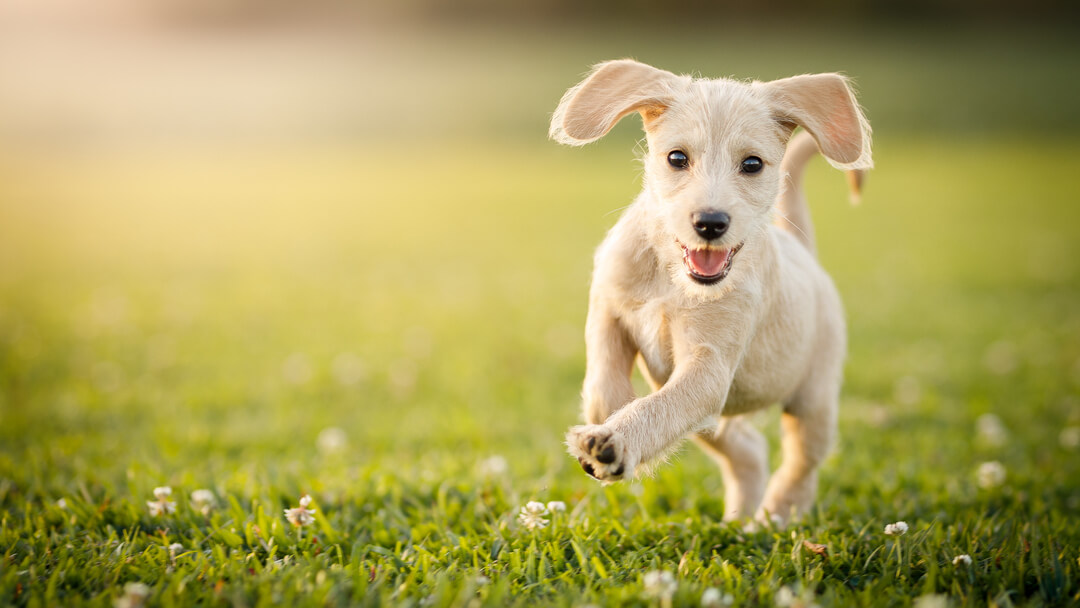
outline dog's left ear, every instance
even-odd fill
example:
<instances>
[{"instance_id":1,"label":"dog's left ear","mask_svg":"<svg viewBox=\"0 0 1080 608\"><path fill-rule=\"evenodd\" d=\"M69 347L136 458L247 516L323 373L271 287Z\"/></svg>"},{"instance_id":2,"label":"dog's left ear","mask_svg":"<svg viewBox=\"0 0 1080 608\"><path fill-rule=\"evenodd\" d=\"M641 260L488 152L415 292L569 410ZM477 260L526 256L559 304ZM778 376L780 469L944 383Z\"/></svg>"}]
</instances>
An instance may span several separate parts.
<instances>
[{"instance_id":1,"label":"dog's left ear","mask_svg":"<svg viewBox=\"0 0 1080 608\"><path fill-rule=\"evenodd\" d=\"M873 165L871 154L871 129L858 104L846 78L838 74L827 73L797 76L764 83L755 83L754 87L766 97L777 119L792 129L797 125L807 130L817 142L820 150L833 166L843 169L870 169Z\"/></svg>"}]
</instances>

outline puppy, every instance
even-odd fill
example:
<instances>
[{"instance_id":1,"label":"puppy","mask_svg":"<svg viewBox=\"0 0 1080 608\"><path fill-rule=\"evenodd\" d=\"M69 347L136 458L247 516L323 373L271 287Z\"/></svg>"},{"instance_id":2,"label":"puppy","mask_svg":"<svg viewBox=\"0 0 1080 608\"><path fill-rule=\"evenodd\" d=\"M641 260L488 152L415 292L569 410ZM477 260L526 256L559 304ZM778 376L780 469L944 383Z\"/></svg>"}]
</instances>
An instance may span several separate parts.
<instances>
[{"instance_id":1,"label":"puppy","mask_svg":"<svg viewBox=\"0 0 1080 608\"><path fill-rule=\"evenodd\" d=\"M853 196L857 195L859 171L871 168L870 129L844 77L836 74L805 75L768 82L696 79L677 75L629 59L599 63L585 80L565 93L553 116L549 136L562 143L581 146L605 135L622 117L634 112L641 114L647 141L643 190L611 230L596 252L586 328L587 364L583 390L584 425L569 429L566 444L587 474L607 483L641 474L688 435L719 463L725 483L725 519L754 518L781 523L813 506L818 468L833 442L846 341L844 316L836 288L816 259L812 227L801 187L803 167L818 150L834 166L852 171ZM783 463L769 479L766 440L742 415L774 403L782 403ZM635 359L654 392L637 398L630 381Z\"/></svg>"}]
</instances>

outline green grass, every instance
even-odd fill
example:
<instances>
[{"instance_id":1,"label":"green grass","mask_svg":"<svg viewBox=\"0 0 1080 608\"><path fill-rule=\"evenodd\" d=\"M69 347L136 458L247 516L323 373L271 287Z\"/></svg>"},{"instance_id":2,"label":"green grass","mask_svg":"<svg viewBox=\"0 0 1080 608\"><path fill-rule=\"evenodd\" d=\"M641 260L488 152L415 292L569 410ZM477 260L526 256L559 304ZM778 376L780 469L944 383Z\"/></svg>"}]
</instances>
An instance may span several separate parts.
<instances>
[{"instance_id":1,"label":"green grass","mask_svg":"<svg viewBox=\"0 0 1080 608\"><path fill-rule=\"evenodd\" d=\"M628 140L634 128L624 124L612 141L582 150L497 138L251 151L74 154L58 157L7 154L0 166L0 605L110 605L136 580L150 586L150 603L162 605L662 605L644 590L644 573L666 569L679 581L671 604L697 606L705 589L716 587L741 606L795 598L793 605L905 606L934 593L956 606L1069 605L1080 601L1080 456L1063 431L1080 425L1080 207L1074 180L1080 149L1070 137L914 134L882 129L863 205L847 207L843 176L817 161L807 182L823 260L847 303L851 345L836 454L824 465L818 509L791 528L750 533L723 523L721 476L706 457L689 447L651 479L604 488L588 479L561 446L563 432L578 420L577 395L584 367L582 335L592 250L639 187ZM532 500L568 503L543 531L526 530L515 520L519 507ZM304 492L313 496L318 520L301 534L281 516ZM989 412L1001 418L1009 439L1000 445L979 437L975 420ZM146 504L159 485L172 486L177 513L153 518ZM975 470L989 460L1005 465L1004 484L980 488ZM340 450L318 449L317 436L330 426L344 430L348 443ZM202 487L215 491L217 507L205 516L190 505L190 493ZM911 524L906 536L886 537L882 528L899 519ZM776 413L760 420L776 446ZM484 470L493 455L507 460L506 472ZM803 540L826 545L827 557L806 550ZM952 565L960 553L972 556L971 566Z\"/></svg>"}]
</instances>

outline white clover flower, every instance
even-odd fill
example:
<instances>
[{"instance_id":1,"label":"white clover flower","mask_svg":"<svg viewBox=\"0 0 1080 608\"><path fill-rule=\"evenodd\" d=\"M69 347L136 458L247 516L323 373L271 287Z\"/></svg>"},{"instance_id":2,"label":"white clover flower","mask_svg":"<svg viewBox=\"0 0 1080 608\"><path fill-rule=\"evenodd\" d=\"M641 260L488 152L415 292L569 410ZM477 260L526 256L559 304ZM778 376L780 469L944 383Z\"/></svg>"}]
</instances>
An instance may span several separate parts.
<instances>
[{"instance_id":1,"label":"white clover flower","mask_svg":"<svg viewBox=\"0 0 1080 608\"><path fill-rule=\"evenodd\" d=\"M904 534L908 531L909 527L907 523L903 521L899 521L885 526L884 533L891 536L899 536Z\"/></svg>"},{"instance_id":2,"label":"white clover flower","mask_svg":"<svg viewBox=\"0 0 1080 608\"><path fill-rule=\"evenodd\" d=\"M999 486L1004 483L1006 476L1006 469L999 461L989 461L981 464L978 468L976 473L978 484L981 488L988 489Z\"/></svg>"},{"instance_id":3,"label":"white clover flower","mask_svg":"<svg viewBox=\"0 0 1080 608\"><path fill-rule=\"evenodd\" d=\"M316 439L316 446L319 452L323 454L329 454L341 452L346 448L347 442L347 436L345 431L338 427L328 427L320 431Z\"/></svg>"},{"instance_id":4,"label":"white clover flower","mask_svg":"<svg viewBox=\"0 0 1080 608\"><path fill-rule=\"evenodd\" d=\"M66 509L67 507L67 503L65 499L66 498L61 498L56 501L56 506L61 509Z\"/></svg>"},{"instance_id":5,"label":"white clover flower","mask_svg":"<svg viewBox=\"0 0 1080 608\"><path fill-rule=\"evenodd\" d=\"M340 385L348 387L356 385L362 382L368 375L368 370L364 360L355 354L350 352L342 352L335 356L332 362L332 371L335 378Z\"/></svg>"},{"instance_id":6,"label":"white clover flower","mask_svg":"<svg viewBox=\"0 0 1080 608\"><path fill-rule=\"evenodd\" d=\"M125 584L124 589L125 594L144 598L150 595L150 588L146 585L140 582L130 582Z\"/></svg>"},{"instance_id":7,"label":"white clover flower","mask_svg":"<svg viewBox=\"0 0 1080 608\"><path fill-rule=\"evenodd\" d=\"M497 455L493 455L486 459L481 461L478 466L478 470L481 475L485 477L494 477L501 476L507 473L509 469L508 462L503 456Z\"/></svg>"},{"instance_id":8,"label":"white clover flower","mask_svg":"<svg viewBox=\"0 0 1080 608\"><path fill-rule=\"evenodd\" d=\"M170 509L169 505L175 505L175 503L163 503L155 501L147 501L147 506L152 517L158 517L164 514L172 513L174 508Z\"/></svg>"},{"instance_id":9,"label":"white clover flower","mask_svg":"<svg viewBox=\"0 0 1080 608\"><path fill-rule=\"evenodd\" d=\"M812 590L803 588L799 586L794 587L785 585L778 589L774 597L774 605L783 608L820 608L816 601L816 597Z\"/></svg>"},{"instance_id":10,"label":"white clover flower","mask_svg":"<svg viewBox=\"0 0 1080 608\"><path fill-rule=\"evenodd\" d=\"M284 510L284 514L286 518L293 526L300 527L307 526L315 522L314 514L316 510L306 508L311 504L312 498L307 495L303 495L299 500L299 507Z\"/></svg>"},{"instance_id":11,"label":"white clover flower","mask_svg":"<svg viewBox=\"0 0 1080 608\"><path fill-rule=\"evenodd\" d=\"M170 555L170 558L175 559L176 555L184 550L184 546L180 543L171 543L167 548Z\"/></svg>"},{"instance_id":12,"label":"white clover flower","mask_svg":"<svg viewBox=\"0 0 1080 608\"><path fill-rule=\"evenodd\" d=\"M704 591L701 597L701 608L726 608L734 604L734 597L728 593L723 593L718 589L714 587L710 587Z\"/></svg>"},{"instance_id":13,"label":"white clover flower","mask_svg":"<svg viewBox=\"0 0 1080 608\"><path fill-rule=\"evenodd\" d=\"M983 364L991 372L997 375L1006 375L1016 370L1020 361L1020 359L1013 344L1007 341L999 341L989 346L984 355Z\"/></svg>"},{"instance_id":14,"label":"white clover flower","mask_svg":"<svg viewBox=\"0 0 1080 608\"><path fill-rule=\"evenodd\" d=\"M1059 435L1059 442L1062 447L1068 449L1075 449L1080 447L1080 426L1069 426L1062 430Z\"/></svg>"},{"instance_id":15,"label":"white clover flower","mask_svg":"<svg viewBox=\"0 0 1080 608\"><path fill-rule=\"evenodd\" d=\"M556 512L566 512L566 506L565 502L561 501L551 501L547 503L547 509L553 513Z\"/></svg>"},{"instance_id":16,"label":"white clover flower","mask_svg":"<svg viewBox=\"0 0 1080 608\"><path fill-rule=\"evenodd\" d=\"M170 487L158 487L153 490L153 494L157 500L153 501L147 501L147 505L151 515L155 517L165 514L170 514L175 512L176 508L176 503L172 501L168 500L172 495L172 491Z\"/></svg>"},{"instance_id":17,"label":"white clover flower","mask_svg":"<svg viewBox=\"0 0 1080 608\"><path fill-rule=\"evenodd\" d=\"M914 608L948 608L949 605L948 596L941 594L930 594L917 597L913 605Z\"/></svg>"},{"instance_id":18,"label":"white clover flower","mask_svg":"<svg viewBox=\"0 0 1080 608\"><path fill-rule=\"evenodd\" d=\"M643 580L644 593L650 597L659 598L669 598L675 594L678 584L673 574L668 571L657 571L653 570L645 574Z\"/></svg>"},{"instance_id":19,"label":"white clover flower","mask_svg":"<svg viewBox=\"0 0 1080 608\"><path fill-rule=\"evenodd\" d=\"M306 353L300 352L294 352L289 355L282 364L281 371L283 378L290 384L300 386L308 383L314 376L314 367L310 359Z\"/></svg>"},{"instance_id":20,"label":"white clover flower","mask_svg":"<svg viewBox=\"0 0 1080 608\"><path fill-rule=\"evenodd\" d=\"M972 559L970 555L966 554L962 554L955 557L952 561L954 566L968 566L972 564Z\"/></svg>"},{"instance_id":21,"label":"white clover flower","mask_svg":"<svg viewBox=\"0 0 1080 608\"><path fill-rule=\"evenodd\" d=\"M896 402L902 405L913 405L917 403L921 400L923 392L922 385L919 379L914 376L905 376L898 378L894 385L894 398Z\"/></svg>"},{"instance_id":22,"label":"white clover flower","mask_svg":"<svg viewBox=\"0 0 1080 608\"><path fill-rule=\"evenodd\" d=\"M145 584L138 582L129 582L124 585L124 595L116 600L113 605L117 608L137 608L142 607L147 597L150 595L150 588Z\"/></svg>"},{"instance_id":23,"label":"white clover flower","mask_svg":"<svg viewBox=\"0 0 1080 608\"><path fill-rule=\"evenodd\" d=\"M545 517L549 514L546 506L541 502L531 501L521 508L518 518L520 524L531 530L536 529L541 529L547 526L549 522Z\"/></svg>"},{"instance_id":24,"label":"white clover flower","mask_svg":"<svg viewBox=\"0 0 1080 608\"><path fill-rule=\"evenodd\" d=\"M216 498L213 492L208 489L197 489L191 493L191 499L192 507L199 511L205 516L214 508L216 502Z\"/></svg>"},{"instance_id":25,"label":"white clover flower","mask_svg":"<svg viewBox=\"0 0 1080 608\"><path fill-rule=\"evenodd\" d=\"M996 415L992 413L987 413L978 417L976 421L977 436L980 441L990 446L998 447L1007 443L1008 439L1008 431L1001 419Z\"/></svg>"}]
</instances>

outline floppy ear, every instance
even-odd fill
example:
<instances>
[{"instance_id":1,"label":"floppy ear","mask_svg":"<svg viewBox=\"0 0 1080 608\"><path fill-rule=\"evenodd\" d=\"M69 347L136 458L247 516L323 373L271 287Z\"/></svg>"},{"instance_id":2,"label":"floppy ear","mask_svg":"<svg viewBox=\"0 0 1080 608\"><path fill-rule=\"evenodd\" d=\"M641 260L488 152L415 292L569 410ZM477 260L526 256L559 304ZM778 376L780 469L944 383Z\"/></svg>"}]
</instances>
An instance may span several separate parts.
<instances>
[{"instance_id":1,"label":"floppy ear","mask_svg":"<svg viewBox=\"0 0 1080 608\"><path fill-rule=\"evenodd\" d=\"M796 76L764 83L755 83L754 87L765 95L777 119L793 128L795 124L807 130L817 142L820 150L833 166L843 169L872 169L870 126L858 105L845 77L836 73Z\"/></svg>"},{"instance_id":2,"label":"floppy ear","mask_svg":"<svg viewBox=\"0 0 1080 608\"><path fill-rule=\"evenodd\" d=\"M685 84L690 79L631 60L615 60L596 65L586 79L566 92L553 115L548 136L561 143L573 145L584 145L602 137L624 116L636 110L641 113L646 125L660 116L671 103L680 84Z\"/></svg>"}]
</instances>

